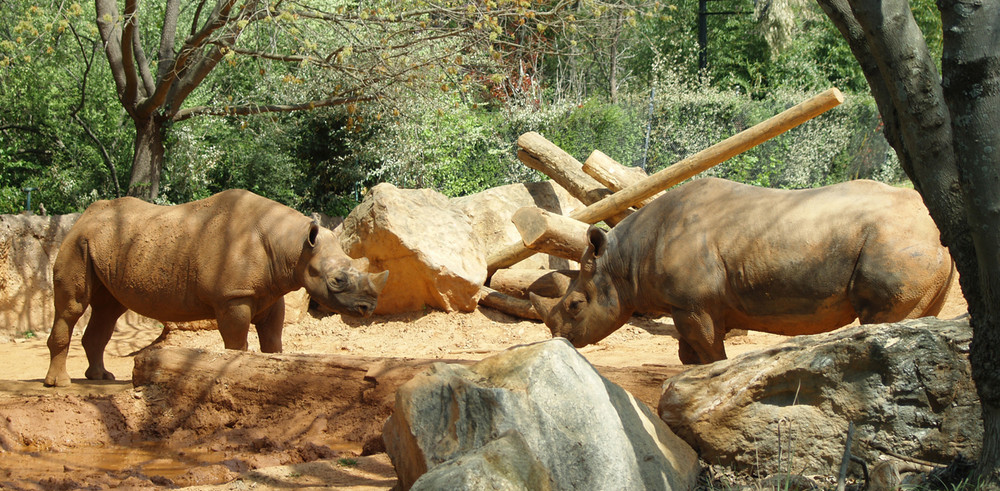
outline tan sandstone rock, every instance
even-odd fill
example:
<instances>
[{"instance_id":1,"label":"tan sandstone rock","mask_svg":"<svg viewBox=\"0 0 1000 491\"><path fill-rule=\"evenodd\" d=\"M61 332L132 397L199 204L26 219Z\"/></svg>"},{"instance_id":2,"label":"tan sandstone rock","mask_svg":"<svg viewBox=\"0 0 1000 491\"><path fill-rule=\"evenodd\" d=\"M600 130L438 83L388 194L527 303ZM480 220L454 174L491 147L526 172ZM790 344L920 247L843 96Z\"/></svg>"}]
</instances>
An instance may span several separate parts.
<instances>
[{"instance_id":1,"label":"tan sandstone rock","mask_svg":"<svg viewBox=\"0 0 1000 491\"><path fill-rule=\"evenodd\" d=\"M346 253L353 258L365 257L370 261L370 271L390 271L388 282L380 295L376 313L384 314L417 311L427 307L448 311L473 311L476 307L479 290L487 278L485 256L475 238L470 219L463 213L451 207L447 197L432 190L424 189L416 190L400 189L387 182L374 187L344 221L341 242Z\"/></svg>"},{"instance_id":2,"label":"tan sandstone rock","mask_svg":"<svg viewBox=\"0 0 1000 491\"><path fill-rule=\"evenodd\" d=\"M510 218L522 207L538 207L555 214L566 215L585 206L562 187L551 181L533 183L519 183L488 189L475 194L451 199L451 205L470 217L476 239L487 258L510 244L521 242L522 238ZM511 267L531 269L570 269L575 262L542 254L537 254Z\"/></svg>"}]
</instances>

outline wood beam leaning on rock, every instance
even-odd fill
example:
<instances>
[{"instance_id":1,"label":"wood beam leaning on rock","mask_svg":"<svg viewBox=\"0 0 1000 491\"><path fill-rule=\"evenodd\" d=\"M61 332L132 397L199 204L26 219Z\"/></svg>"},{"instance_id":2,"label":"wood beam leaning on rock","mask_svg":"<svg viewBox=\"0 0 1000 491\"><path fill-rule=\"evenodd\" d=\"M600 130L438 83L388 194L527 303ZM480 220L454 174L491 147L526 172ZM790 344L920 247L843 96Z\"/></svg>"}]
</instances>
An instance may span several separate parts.
<instances>
[{"instance_id":1,"label":"wood beam leaning on rock","mask_svg":"<svg viewBox=\"0 0 1000 491\"><path fill-rule=\"evenodd\" d=\"M669 166L641 181L570 214L571 218L590 224L596 223L623 212L632 206L697 174L750 149L833 108L843 102L844 96L837 88L831 88L739 133ZM499 269L508 267L535 253L520 243L515 243L491 255L487 261L488 278Z\"/></svg>"}]
</instances>

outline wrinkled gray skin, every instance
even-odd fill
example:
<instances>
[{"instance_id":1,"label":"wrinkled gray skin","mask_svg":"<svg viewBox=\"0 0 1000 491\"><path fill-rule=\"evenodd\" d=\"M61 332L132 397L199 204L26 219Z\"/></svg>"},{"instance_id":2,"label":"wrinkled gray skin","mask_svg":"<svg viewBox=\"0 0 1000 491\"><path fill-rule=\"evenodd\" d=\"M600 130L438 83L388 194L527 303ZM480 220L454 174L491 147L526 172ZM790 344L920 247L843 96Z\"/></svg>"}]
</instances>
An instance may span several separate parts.
<instances>
[{"instance_id":1,"label":"wrinkled gray skin","mask_svg":"<svg viewBox=\"0 0 1000 491\"><path fill-rule=\"evenodd\" d=\"M280 352L285 307L283 295L303 287L320 304L338 313L362 316L372 315L389 272L372 275L354 269L334 233L291 208L244 190L229 190L199 201L173 206L158 206L133 198L96 202L87 209L65 238L53 268L55 319L48 341L51 363L44 381L46 386L65 386L71 382L65 366L73 328L89 304L93 312L82 339L89 363L87 379L115 379L104 367L103 354L117 320L127 309L163 321L187 321L216 318L226 348L246 350L250 323L256 325L262 352Z\"/></svg>"},{"instance_id":2,"label":"wrinkled gray skin","mask_svg":"<svg viewBox=\"0 0 1000 491\"><path fill-rule=\"evenodd\" d=\"M879 323L938 314L954 275L952 259L940 242L939 233L917 193L869 181L854 181L821 188L794 191L759 188L708 177L675 188L615 226L608 234L593 226L588 230L589 246L581 260L581 272L566 294L549 310L543 300L534 295L531 299L554 335L565 337L579 348L599 341L627 322L634 312L671 314L680 336L680 358L683 363L707 363L727 358L722 340L729 329L746 329L786 335L813 334L833 330L859 319L863 323Z\"/></svg>"}]
</instances>

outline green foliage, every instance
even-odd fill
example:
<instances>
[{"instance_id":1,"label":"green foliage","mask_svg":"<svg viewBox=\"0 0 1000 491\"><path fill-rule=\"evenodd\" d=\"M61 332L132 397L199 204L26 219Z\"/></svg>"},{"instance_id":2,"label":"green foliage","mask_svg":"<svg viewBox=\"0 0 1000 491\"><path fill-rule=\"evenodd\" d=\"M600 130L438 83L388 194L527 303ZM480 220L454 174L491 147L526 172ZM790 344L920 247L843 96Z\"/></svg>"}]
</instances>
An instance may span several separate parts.
<instances>
[{"instance_id":1,"label":"green foliage","mask_svg":"<svg viewBox=\"0 0 1000 491\"><path fill-rule=\"evenodd\" d=\"M286 125L276 124L264 118L252 118L242 121L232 118L204 118L183 122L173 127L171 132L161 200L165 203L179 203L203 198L220 191L233 188L246 189L296 208L302 204L302 186L305 181L301 162L294 156Z\"/></svg>"},{"instance_id":2,"label":"green foliage","mask_svg":"<svg viewBox=\"0 0 1000 491\"><path fill-rule=\"evenodd\" d=\"M628 104L614 105L592 97L582 104L568 107L565 115L552 121L544 130L547 138L582 162L596 148L621 163L632 166L640 166L642 158L641 150L644 137L645 112L640 99L638 104Z\"/></svg>"},{"instance_id":3,"label":"green foliage","mask_svg":"<svg viewBox=\"0 0 1000 491\"><path fill-rule=\"evenodd\" d=\"M305 180L301 188L304 210L319 211L331 216L346 216L360 201L363 189L378 183L371 177L376 157L370 153L365 144L382 128L378 125L366 126L354 125L348 110L342 108L296 114L292 139L296 156L301 162L300 167Z\"/></svg>"},{"instance_id":4,"label":"green foliage","mask_svg":"<svg viewBox=\"0 0 1000 491\"><path fill-rule=\"evenodd\" d=\"M94 37L93 25L85 20L87 10L93 12L93 3L85 6L75 3L57 8L43 9L26 2L13 1L4 4L6 15L0 18L0 167L0 213L17 213L24 209L26 201L25 187L38 188L32 194L32 211L38 213L42 204L49 213L65 213L78 211L99 197L115 197L114 179L102 157L102 150L108 152L113 162L131 157L130 140L120 111L107 110L116 107L116 96L106 63L86 65L101 48Z\"/></svg>"},{"instance_id":5,"label":"green foliage","mask_svg":"<svg viewBox=\"0 0 1000 491\"><path fill-rule=\"evenodd\" d=\"M818 186L851 178L869 178L893 183L903 178L898 162L880 133L881 124L871 98L864 94L847 94L845 103L794 129L772 139L709 170L705 174L768 187L798 188ZM662 84L658 90L657 109L650 152L651 170L658 170L771 117L815 94L790 91L782 91L767 99L752 99L739 93L706 89L698 92L690 92L677 85Z\"/></svg>"},{"instance_id":6,"label":"green foliage","mask_svg":"<svg viewBox=\"0 0 1000 491\"><path fill-rule=\"evenodd\" d=\"M517 119L507 119L510 114L496 108L486 109L454 102L454 98L443 98L417 101L411 112L386 125L383 132L367 144L369 154L377 156L377 164L372 178L392 182L401 187L431 188L450 196L461 196L508 183L536 179L531 171L516 161L515 144L517 136L511 133L510 128L518 125Z\"/></svg>"},{"instance_id":7,"label":"green foliage","mask_svg":"<svg viewBox=\"0 0 1000 491\"><path fill-rule=\"evenodd\" d=\"M880 132L878 117L860 70L840 34L812 2L788 2L791 21L780 43L754 14L709 16L709 69L701 76L697 71L696 4L664 1L638 6L625 2L588 4L577 20L612 30L601 32L574 29L572 21L538 31L539 18L520 26L529 9L518 6L512 15L479 24L481 34L491 39L492 52L461 51L453 43L441 48L447 55L397 81L390 97L353 105L280 115L233 115L186 119L168 127L161 203L177 203L202 198L226 188L243 187L303 210L346 216L368 187L385 180L402 187L428 187L456 197L509 183L545 179L516 160L516 139L526 131L538 131L582 162L596 148L625 165L639 166L646 154L651 173L765 119L833 84L848 93L847 103L813 121L715 168L712 174L766 186L805 187L857 177L894 181L903 177ZM0 21L0 213L18 213L25 205L24 187L36 187L31 204L43 203L50 213L77 212L94 200L116 196L112 164L122 185L128 181L135 131L121 107L94 23L94 4L57 4L33 10L31 1L0 0L11 14ZM241 55L224 57L216 71L185 100L185 107L225 108L312 100L347 92L341 69ZM240 39L241 49L318 56L312 42L337 47L336 34L299 19L285 19L276 13L274 19L250 25ZM334 9L351 20L354 35L372 35L378 23L388 27L391 4L380 4L383 10ZM941 51L940 21L932 0L915 0L910 4L934 54ZM140 30L147 54L154 53L163 5L144 5ZM620 39L621 85L615 103L610 102L607 67L613 40ZM343 68L361 60L360 47L345 45L329 61ZM751 11L751 2L724 0L711 3L712 10ZM656 87L652 133L648 149L644 148L650 89ZM409 63L435 54L434 46L412 53ZM194 12L185 9L180 22L190 25ZM519 50L504 43L523 42Z\"/></svg>"}]
</instances>

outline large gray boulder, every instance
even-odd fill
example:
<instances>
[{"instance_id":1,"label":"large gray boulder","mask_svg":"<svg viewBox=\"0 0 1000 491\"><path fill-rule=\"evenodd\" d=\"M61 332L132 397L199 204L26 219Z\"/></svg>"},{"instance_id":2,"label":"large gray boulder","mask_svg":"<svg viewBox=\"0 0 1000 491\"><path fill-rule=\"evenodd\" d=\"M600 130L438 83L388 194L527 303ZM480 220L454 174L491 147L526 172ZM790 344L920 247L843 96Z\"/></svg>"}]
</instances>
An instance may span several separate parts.
<instances>
[{"instance_id":1,"label":"large gray boulder","mask_svg":"<svg viewBox=\"0 0 1000 491\"><path fill-rule=\"evenodd\" d=\"M852 327L814 336L799 336L775 347L688 370L665 381L659 405L659 416L707 462L774 471L835 474L842 458L849 421L857 427L851 452L872 463L884 450L939 463L949 463L959 453L971 458L978 455L982 437L980 404L971 377L967 353L972 334L967 320L944 320L925 318L892 324Z\"/></svg>"},{"instance_id":2,"label":"large gray boulder","mask_svg":"<svg viewBox=\"0 0 1000 491\"><path fill-rule=\"evenodd\" d=\"M451 199L451 206L459 210L469 217L474 231L474 237L483 253L488 257L509 245L521 242L522 238L511 219L517 210L524 207L538 207L556 214L565 215L584 207L583 203L557 184L551 181L531 183L518 183L492 188L470 195ZM574 266L568 260L544 254L537 254L511 267L515 268L546 269L569 269Z\"/></svg>"},{"instance_id":3,"label":"large gray boulder","mask_svg":"<svg viewBox=\"0 0 1000 491\"><path fill-rule=\"evenodd\" d=\"M603 378L566 340L559 338L516 347L467 367L440 363L424 374L418 375L397 390L394 412L384 425L383 438L404 490L414 486L426 472L428 483L446 482L469 483L465 489L477 489L476 483L487 482L489 473L506 489L692 489L699 473L698 456L644 405L618 386ZM503 461L518 454L518 465ZM546 482L529 482L540 478L548 475ZM518 474L504 471L513 467L519 469Z\"/></svg>"},{"instance_id":4,"label":"large gray boulder","mask_svg":"<svg viewBox=\"0 0 1000 491\"><path fill-rule=\"evenodd\" d=\"M372 188L361 203L346 217L342 225L341 243L346 253L353 258L367 258L372 271L390 271L388 281L380 295L376 312L382 314L418 311L430 307L445 311L473 311L476 307L480 288L486 280L486 259L475 240L470 220L465 214L452 208L447 197L430 189L411 190L398 188L387 182Z\"/></svg>"},{"instance_id":5,"label":"large gray boulder","mask_svg":"<svg viewBox=\"0 0 1000 491\"><path fill-rule=\"evenodd\" d=\"M444 490L457 491L504 490L517 491L530 489L540 491L553 489L553 477L535 456L522 435L515 430L509 430L498 438L457 458L444 462L419 477L410 489L412 491L433 491Z\"/></svg>"}]
</instances>

